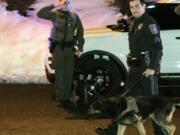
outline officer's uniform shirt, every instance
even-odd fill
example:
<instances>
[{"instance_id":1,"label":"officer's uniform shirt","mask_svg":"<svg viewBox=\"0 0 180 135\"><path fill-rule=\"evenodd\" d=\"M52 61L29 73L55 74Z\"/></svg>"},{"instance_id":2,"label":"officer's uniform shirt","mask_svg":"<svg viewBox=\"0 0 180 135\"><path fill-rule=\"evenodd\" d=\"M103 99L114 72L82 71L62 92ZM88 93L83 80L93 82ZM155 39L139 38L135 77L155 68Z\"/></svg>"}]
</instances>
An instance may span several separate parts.
<instances>
[{"instance_id":1,"label":"officer's uniform shirt","mask_svg":"<svg viewBox=\"0 0 180 135\"><path fill-rule=\"evenodd\" d=\"M148 67L157 71L159 71L160 65L159 63L161 59L162 53L162 45L160 37L159 28L155 20L146 13L145 13L139 18L135 19L133 23L131 25L130 23L129 40L129 45L130 53L140 53L143 51L149 51L150 55L150 64Z\"/></svg>"},{"instance_id":2,"label":"officer's uniform shirt","mask_svg":"<svg viewBox=\"0 0 180 135\"><path fill-rule=\"evenodd\" d=\"M80 19L78 15L72 12L66 12L59 10L52 11L54 10L52 9L56 8L52 5L45 7L40 10L37 14L40 18L51 20L53 24L53 27L51 31L51 38L56 41L59 42L70 42L74 41L75 36L76 37L78 42L77 46L78 46L81 51L83 50L84 39L83 34L84 34L83 31L84 31Z\"/></svg>"}]
</instances>

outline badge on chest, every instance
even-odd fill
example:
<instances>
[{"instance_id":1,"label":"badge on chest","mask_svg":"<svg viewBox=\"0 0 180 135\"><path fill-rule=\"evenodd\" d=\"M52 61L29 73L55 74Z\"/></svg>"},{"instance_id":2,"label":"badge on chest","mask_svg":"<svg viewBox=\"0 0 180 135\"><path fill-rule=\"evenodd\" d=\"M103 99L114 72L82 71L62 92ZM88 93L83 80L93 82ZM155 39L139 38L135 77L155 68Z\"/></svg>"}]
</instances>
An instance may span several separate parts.
<instances>
[{"instance_id":1,"label":"badge on chest","mask_svg":"<svg viewBox=\"0 0 180 135\"><path fill-rule=\"evenodd\" d=\"M143 27L143 23L140 23L137 28L139 30L141 30Z\"/></svg>"}]
</instances>

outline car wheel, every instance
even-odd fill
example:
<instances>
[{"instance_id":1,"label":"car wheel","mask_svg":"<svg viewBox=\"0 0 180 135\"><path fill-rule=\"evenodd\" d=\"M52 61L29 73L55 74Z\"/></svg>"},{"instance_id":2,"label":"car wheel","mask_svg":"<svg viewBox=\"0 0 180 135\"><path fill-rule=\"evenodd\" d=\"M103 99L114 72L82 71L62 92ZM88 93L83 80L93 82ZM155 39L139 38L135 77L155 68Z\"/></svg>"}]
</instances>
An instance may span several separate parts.
<instances>
[{"instance_id":1,"label":"car wheel","mask_svg":"<svg viewBox=\"0 0 180 135\"><path fill-rule=\"evenodd\" d=\"M120 92L122 79L123 78L122 75L121 71L118 67L117 65L110 61L102 59L98 59L96 60L91 60L86 63L81 65L78 70L81 71L79 75L80 77L77 88L77 94L79 94L80 100L80 102L85 102L86 105L90 104L95 100L100 97L105 97L112 96Z\"/></svg>"}]
</instances>

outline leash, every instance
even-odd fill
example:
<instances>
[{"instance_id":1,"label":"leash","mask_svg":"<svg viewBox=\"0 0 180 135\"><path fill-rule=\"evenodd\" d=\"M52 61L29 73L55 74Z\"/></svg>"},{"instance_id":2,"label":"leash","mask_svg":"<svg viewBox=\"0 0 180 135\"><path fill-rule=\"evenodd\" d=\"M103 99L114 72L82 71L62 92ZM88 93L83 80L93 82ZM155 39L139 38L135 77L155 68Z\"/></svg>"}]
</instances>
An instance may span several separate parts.
<instances>
[{"instance_id":1,"label":"leash","mask_svg":"<svg viewBox=\"0 0 180 135\"><path fill-rule=\"evenodd\" d=\"M139 82L143 80L145 77L143 74L139 79L132 84L129 88L127 88L123 94L118 95L119 98L124 98L122 97L126 96L126 94L130 92L132 88L136 86Z\"/></svg>"}]
</instances>

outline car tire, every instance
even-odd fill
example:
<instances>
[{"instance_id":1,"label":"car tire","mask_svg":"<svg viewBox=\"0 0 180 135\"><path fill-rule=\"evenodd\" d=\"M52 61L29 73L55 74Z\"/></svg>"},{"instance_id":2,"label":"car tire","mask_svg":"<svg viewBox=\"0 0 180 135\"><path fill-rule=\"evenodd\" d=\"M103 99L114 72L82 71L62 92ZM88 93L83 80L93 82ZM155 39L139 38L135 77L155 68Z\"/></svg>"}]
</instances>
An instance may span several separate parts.
<instances>
[{"instance_id":1,"label":"car tire","mask_svg":"<svg viewBox=\"0 0 180 135\"><path fill-rule=\"evenodd\" d=\"M118 66L114 63L108 60L102 59L94 59L84 63L80 63L78 67L77 67L80 72L79 76L80 75L83 76L83 79L80 79L78 83L77 89L77 94L78 94L80 98L80 102L84 102L87 105L91 104L94 101L98 98L103 97L107 97L115 95L121 92L120 90L122 89L120 83L121 85L122 79L122 72Z\"/></svg>"}]
</instances>

